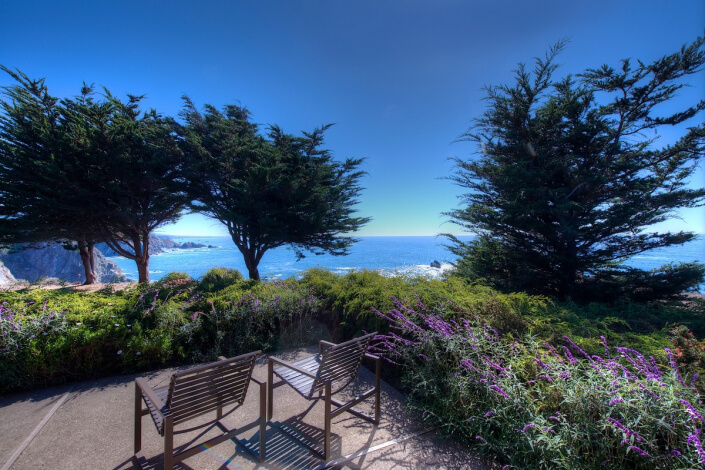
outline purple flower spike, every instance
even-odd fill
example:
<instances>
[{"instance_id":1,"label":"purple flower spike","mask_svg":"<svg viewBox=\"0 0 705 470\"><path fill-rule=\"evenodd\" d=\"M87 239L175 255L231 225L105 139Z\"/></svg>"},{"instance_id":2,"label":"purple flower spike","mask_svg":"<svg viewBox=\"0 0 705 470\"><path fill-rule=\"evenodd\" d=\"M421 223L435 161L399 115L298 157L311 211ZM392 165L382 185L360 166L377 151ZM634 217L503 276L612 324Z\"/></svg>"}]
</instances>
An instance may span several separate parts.
<instances>
[{"instance_id":1,"label":"purple flower spike","mask_svg":"<svg viewBox=\"0 0 705 470\"><path fill-rule=\"evenodd\" d=\"M701 422L705 422L705 420L700 412L697 411L693 405L689 402L683 399L678 400L682 404L686 405L688 412L691 416L692 421L700 420Z\"/></svg>"},{"instance_id":2,"label":"purple flower spike","mask_svg":"<svg viewBox=\"0 0 705 470\"><path fill-rule=\"evenodd\" d=\"M637 452L640 456L647 457L651 456L647 452L636 446L631 446L629 447L628 447L627 451L633 450Z\"/></svg>"},{"instance_id":3,"label":"purple flower spike","mask_svg":"<svg viewBox=\"0 0 705 470\"><path fill-rule=\"evenodd\" d=\"M510 396L503 390L498 386L496 385L490 385L489 388L495 391L507 399L510 399Z\"/></svg>"},{"instance_id":4,"label":"purple flower spike","mask_svg":"<svg viewBox=\"0 0 705 470\"><path fill-rule=\"evenodd\" d=\"M691 434L688 436L687 443L695 446L700 458L701 463L705 464L705 450L703 450L702 444L699 438L700 430L696 429L694 434Z\"/></svg>"}]
</instances>

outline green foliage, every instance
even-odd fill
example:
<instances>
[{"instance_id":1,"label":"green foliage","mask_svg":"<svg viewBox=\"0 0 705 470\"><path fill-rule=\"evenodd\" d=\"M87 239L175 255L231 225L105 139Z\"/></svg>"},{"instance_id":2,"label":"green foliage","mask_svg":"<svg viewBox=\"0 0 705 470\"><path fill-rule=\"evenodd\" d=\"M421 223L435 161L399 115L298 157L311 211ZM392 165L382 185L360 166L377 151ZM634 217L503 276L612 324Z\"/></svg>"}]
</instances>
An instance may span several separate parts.
<instances>
[{"instance_id":1,"label":"green foliage","mask_svg":"<svg viewBox=\"0 0 705 470\"><path fill-rule=\"evenodd\" d=\"M623 302L611 305L560 302L521 293L503 294L478 284L471 285L458 278L442 280L419 277L386 277L372 271L363 271L341 276L319 269L307 270L301 280L266 282L243 280L233 271L215 269L198 282L181 273L172 273L149 285L139 285L113 293L112 288L91 293L77 292L70 288L52 289L27 288L21 291L1 292L3 338L0 350L6 349L0 364L0 393L113 374L137 371L190 361L199 361L256 349L268 350L312 342L329 336L319 322L330 328L334 341L345 340L364 331L388 331L388 325L373 310L378 304L383 311L393 309L397 298L413 308L416 304L441 306L447 321L469 318L486 323L503 335L519 339L529 335L558 345L566 334L591 354L600 354L603 348L600 337L660 358L673 337L669 333L676 324L688 327L699 341L705 336L705 301L696 299L668 304ZM43 330L47 316L53 312L53 330Z\"/></svg>"},{"instance_id":2,"label":"green foliage","mask_svg":"<svg viewBox=\"0 0 705 470\"><path fill-rule=\"evenodd\" d=\"M470 191L461 197L464 207L447 213L453 222L479 237L467 244L452 236L452 251L461 257L456 274L467 279L481 280L504 291L525 291L584 301L613 301L624 297L638 301L674 298L704 282L705 267L694 263L665 267L653 273L620 266L627 258L654 248L682 244L694 239L694 233L648 233L648 227L676 216L675 209L703 205L705 188L689 189L687 183L705 154L705 127L701 122L685 128L705 107L705 99L663 117L659 114L682 86L684 78L701 73L705 62L704 40L699 38L679 51L649 64L624 60L618 70L608 66L588 70L580 76L554 80L555 57L565 44L560 42L544 59L536 59L533 73L520 63L514 84L486 88L489 108L460 139L478 143L478 157L470 160L457 159L452 181ZM683 135L672 145L657 145L658 132L673 126Z\"/></svg>"},{"instance_id":3,"label":"green foliage","mask_svg":"<svg viewBox=\"0 0 705 470\"><path fill-rule=\"evenodd\" d=\"M242 274L238 271L234 269L221 267L217 268L211 268L201 277L199 284L199 290L206 292L213 292L218 291L244 280Z\"/></svg>"},{"instance_id":4,"label":"green foliage","mask_svg":"<svg viewBox=\"0 0 705 470\"><path fill-rule=\"evenodd\" d=\"M300 137L284 134L276 125L270 126L267 138L258 133L258 126L252 122L248 109L235 105L226 105L221 112L209 104L202 115L188 98L184 97L185 105L181 115L187 123L181 130L183 148L187 163L186 188L194 210L216 219L226 226L234 243L242 254L251 279L259 279L258 265L266 250L287 245L302 259L305 251L343 255L356 240L346 234L356 231L370 219L353 216L360 191L359 181L364 173L357 169L363 160L347 159L342 163L333 160L330 151L322 149L324 132L331 126L324 126Z\"/></svg>"},{"instance_id":5,"label":"green foliage","mask_svg":"<svg viewBox=\"0 0 705 470\"><path fill-rule=\"evenodd\" d=\"M178 219L185 202L175 183L181 179L181 153L177 145L173 119L161 116L154 110L140 111L141 97L129 95L126 103L103 89L103 99L96 101L93 87L84 85L77 97L60 100L50 95L43 80L32 80L22 73L1 66L18 84L4 88L4 98L0 102L0 243L60 241L68 246L78 245L89 284L95 280L92 257L95 243L103 241L119 254L137 262L140 282L148 282L149 234L160 225Z\"/></svg>"},{"instance_id":6,"label":"green foliage","mask_svg":"<svg viewBox=\"0 0 705 470\"><path fill-rule=\"evenodd\" d=\"M705 462L699 438L703 424L702 391L691 385L692 374L683 377L677 368L647 358L633 349L609 346L601 339L602 352L590 355L568 337L562 338L563 347L542 342L531 336L521 336L518 341L508 336L501 337L498 332L480 321L452 320L444 305L429 310L421 303L413 308L398 301L394 309L380 315L391 324L393 332L377 347L385 356L400 365L411 405L429 425L440 427L455 438L496 456L509 468L566 469L619 468L650 469L695 468Z\"/></svg>"}]
</instances>

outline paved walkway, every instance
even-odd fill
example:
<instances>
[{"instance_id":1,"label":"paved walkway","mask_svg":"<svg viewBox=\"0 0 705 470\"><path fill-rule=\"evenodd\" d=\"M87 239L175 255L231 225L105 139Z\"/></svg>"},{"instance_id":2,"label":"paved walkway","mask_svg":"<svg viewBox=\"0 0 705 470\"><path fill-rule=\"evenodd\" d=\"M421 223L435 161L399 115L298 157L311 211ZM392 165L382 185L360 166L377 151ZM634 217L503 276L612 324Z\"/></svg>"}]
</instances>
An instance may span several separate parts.
<instances>
[{"instance_id":1,"label":"paved walkway","mask_svg":"<svg viewBox=\"0 0 705 470\"><path fill-rule=\"evenodd\" d=\"M136 374L86 382L0 398L0 469L132 469L133 465L131 460L133 439L134 381ZM332 459L326 465L306 449L285 436L276 426L267 425L267 460L262 465L249 455L240 443L226 441L182 462L176 469L311 469L317 468L378 469L404 468L409 469L459 469L488 470L492 468L459 444L439 438L433 430L425 429L406 412L402 395L383 381L382 388L382 420L378 427L345 413L332 422ZM322 434L322 403L313 406L288 387L281 387L274 390L274 420L283 422L313 436ZM163 443L147 415L143 420L143 453L149 460L149 468L161 468ZM258 411L258 389L251 386L244 407L226 419L233 426L256 419ZM165 369L142 375L153 386L164 386L175 369ZM301 348L276 355L286 360L293 360L312 353L312 348ZM367 369L362 369L358 380L352 387L369 388L374 376ZM266 361L260 359L253 374L261 380L266 380ZM252 430L241 437L254 446L258 441L258 431ZM194 432L183 436L175 445L179 445L198 435Z\"/></svg>"}]
</instances>

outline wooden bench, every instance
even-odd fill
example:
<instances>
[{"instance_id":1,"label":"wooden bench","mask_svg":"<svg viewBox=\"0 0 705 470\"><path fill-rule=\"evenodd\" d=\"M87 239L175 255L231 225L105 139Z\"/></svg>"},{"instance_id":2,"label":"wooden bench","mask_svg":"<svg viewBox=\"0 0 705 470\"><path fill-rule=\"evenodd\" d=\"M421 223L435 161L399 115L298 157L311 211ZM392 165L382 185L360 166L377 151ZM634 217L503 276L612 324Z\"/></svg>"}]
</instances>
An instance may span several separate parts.
<instances>
[{"instance_id":1,"label":"wooden bench","mask_svg":"<svg viewBox=\"0 0 705 470\"><path fill-rule=\"evenodd\" d=\"M268 404L267 417L271 420L273 413L273 389L287 384L308 400L324 400L324 441L323 452L310 445L307 440L298 440L326 461L330 459L331 420L343 412L347 412L375 424L379 424L380 414L380 358L367 353L369 343L376 333L372 333L343 343L337 344L324 341L319 341L319 354L291 363L272 357L268 360ZM344 389L355 379L364 358L372 360L375 364L375 386L345 403L331 397ZM352 407L371 396L375 397L374 417ZM274 384L274 373L282 380ZM332 410L332 404L337 407Z\"/></svg>"},{"instance_id":2,"label":"wooden bench","mask_svg":"<svg viewBox=\"0 0 705 470\"><path fill-rule=\"evenodd\" d=\"M265 413L266 383L251 377L255 362L261 351L251 353L227 359L223 358L216 362L173 374L168 387L152 389L143 378L136 378L135 386L134 462L141 469L147 461L141 452L142 416L150 414L159 434L164 437L164 469L170 469L177 463L200 452L227 440L232 439L237 435L259 426L259 452L257 453L245 446L260 462L265 459L265 430L266 424ZM260 403L259 418L243 427L231 428L222 419L240 407L244 402L250 381L259 385ZM174 453L174 435L206 427L218 427L224 432L213 438ZM175 426L202 416L215 411L215 418L187 429L174 430ZM223 415L223 408L235 404L233 409Z\"/></svg>"}]
</instances>

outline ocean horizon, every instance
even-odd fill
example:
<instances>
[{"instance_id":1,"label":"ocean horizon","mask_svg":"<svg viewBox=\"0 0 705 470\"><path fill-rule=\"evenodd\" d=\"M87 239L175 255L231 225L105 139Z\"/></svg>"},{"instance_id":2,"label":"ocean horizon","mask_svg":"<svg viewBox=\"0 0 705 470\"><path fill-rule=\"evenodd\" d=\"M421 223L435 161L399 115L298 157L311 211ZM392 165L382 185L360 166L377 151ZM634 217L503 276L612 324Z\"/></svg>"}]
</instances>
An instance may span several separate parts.
<instances>
[{"instance_id":1,"label":"ocean horizon","mask_svg":"<svg viewBox=\"0 0 705 470\"><path fill-rule=\"evenodd\" d=\"M442 236L367 236L358 237L360 241L351 247L347 256L318 255L309 254L298 262L292 249L281 247L267 251L259 265L260 276L264 279L281 279L300 276L305 270L312 268L324 268L341 275L351 272L365 269L378 271L385 275L405 274L440 277L444 271L451 269L457 259L445 246L449 240ZM174 249L150 257L150 280L157 280L171 272L178 271L187 273L193 278L199 278L212 267L223 267L237 269L247 278L247 270L242 257L229 236L173 236L158 233L160 237L168 238L178 243L192 242L216 248ZM691 262L705 262L705 236L701 235L693 241L681 246L657 249L637 255L624 264L646 270L651 270L670 263ZM137 279L137 270L134 261L118 256L108 258L117 264L128 279ZM430 267L433 260L441 263L441 268ZM459 236L462 241L470 241L474 236Z\"/></svg>"}]
</instances>

